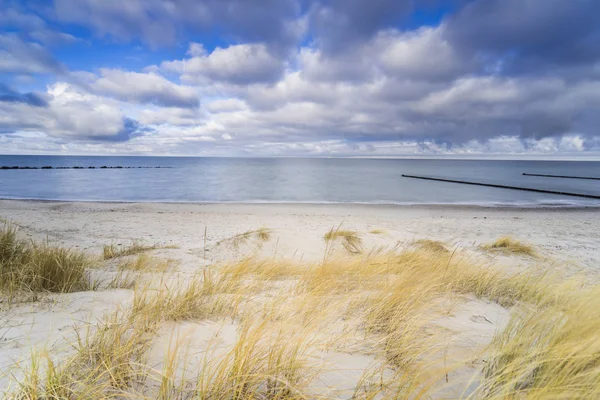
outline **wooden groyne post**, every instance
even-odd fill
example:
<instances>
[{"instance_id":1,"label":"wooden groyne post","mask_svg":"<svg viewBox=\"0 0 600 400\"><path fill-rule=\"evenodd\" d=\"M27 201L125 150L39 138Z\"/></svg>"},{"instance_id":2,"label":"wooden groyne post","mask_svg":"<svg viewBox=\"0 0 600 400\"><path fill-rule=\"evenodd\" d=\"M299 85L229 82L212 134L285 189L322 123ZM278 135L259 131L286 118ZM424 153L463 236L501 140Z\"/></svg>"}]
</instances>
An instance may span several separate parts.
<instances>
[{"instance_id":1,"label":"wooden groyne post","mask_svg":"<svg viewBox=\"0 0 600 400\"><path fill-rule=\"evenodd\" d=\"M526 173L522 173L523 176L531 176L542 177L561 178L574 179L595 180L600 180L600 177L588 177L574 176L560 175L540 174Z\"/></svg>"},{"instance_id":2,"label":"wooden groyne post","mask_svg":"<svg viewBox=\"0 0 600 400\"><path fill-rule=\"evenodd\" d=\"M515 186L505 185L474 182L450 179L429 177L423 176L412 175L402 174L402 177L417 179L436 181L478 186L499 188L506 189L526 191L539 193L560 195L585 198L594 199L600 200L600 195L596 195L577 193L573 193L560 191L556 191L541 189L530 188Z\"/></svg>"}]
</instances>

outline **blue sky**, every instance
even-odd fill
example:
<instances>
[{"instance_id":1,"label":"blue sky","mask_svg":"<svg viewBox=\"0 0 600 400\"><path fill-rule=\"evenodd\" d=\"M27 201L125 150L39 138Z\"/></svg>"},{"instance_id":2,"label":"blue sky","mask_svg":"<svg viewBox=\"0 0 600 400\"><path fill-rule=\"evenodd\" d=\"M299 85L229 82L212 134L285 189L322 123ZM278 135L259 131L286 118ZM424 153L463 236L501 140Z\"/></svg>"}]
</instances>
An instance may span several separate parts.
<instances>
[{"instance_id":1,"label":"blue sky","mask_svg":"<svg viewBox=\"0 0 600 400\"><path fill-rule=\"evenodd\" d=\"M0 0L0 154L125 154L146 155L407 157L600 158L600 23L600 2L592 0L93 0L14 1Z\"/></svg>"}]
</instances>

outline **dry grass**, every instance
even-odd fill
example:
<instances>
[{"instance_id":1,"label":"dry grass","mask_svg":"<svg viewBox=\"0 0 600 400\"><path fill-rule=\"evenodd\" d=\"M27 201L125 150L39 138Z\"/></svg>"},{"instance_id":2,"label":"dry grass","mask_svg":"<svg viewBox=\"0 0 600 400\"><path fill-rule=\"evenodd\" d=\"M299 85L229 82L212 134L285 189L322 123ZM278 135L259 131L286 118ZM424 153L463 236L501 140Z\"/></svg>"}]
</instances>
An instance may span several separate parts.
<instances>
[{"instance_id":1,"label":"dry grass","mask_svg":"<svg viewBox=\"0 0 600 400\"><path fill-rule=\"evenodd\" d=\"M198 399L307 399L303 390L314 377L315 371L310 369L308 363L310 338L290 329L272 329L265 321L243 325L235 346L223 357L207 361L198 378L197 387Z\"/></svg>"},{"instance_id":2,"label":"dry grass","mask_svg":"<svg viewBox=\"0 0 600 400\"><path fill-rule=\"evenodd\" d=\"M270 229L264 227L254 230L250 230L219 241L216 245L229 244L237 249L242 245L248 242L252 238L256 239L260 242L264 242L270 240L272 233Z\"/></svg>"},{"instance_id":3,"label":"dry grass","mask_svg":"<svg viewBox=\"0 0 600 400\"><path fill-rule=\"evenodd\" d=\"M536 399L555 398L572 398L591 399L600 397L600 334L600 289L595 287L564 294L565 302L544 308L532 308L514 317L507 329L496 337L491 347L491 355L485 370L485 378L476 394L480 397L493 398L510 398L523 397Z\"/></svg>"},{"instance_id":4,"label":"dry grass","mask_svg":"<svg viewBox=\"0 0 600 400\"><path fill-rule=\"evenodd\" d=\"M600 394L600 290L594 285L583 286L576 278L569 280L535 271L510 274L479 264L460 251L449 252L443 243L425 240L413 243L405 249L379 250L358 254L329 256L315 264L249 258L176 281L164 276L146 287L136 287L131 311L115 313L96 326L78 335L75 355L57 366L47 357L38 356L26 371L19 397L24 399L75 398L100 398L299 399L320 397L309 390L318 379L323 366L315 354L332 350L374 356L379 362L366 372L355 387L355 398L432 398L458 362L441 364L439 359L448 343L446 334L435 329L432 320L448 313L450 308L466 296L480 298L513 308L513 318L506 331L498 333L485 354L486 361L475 389L462 397L484 398L598 398ZM233 318L239 327L234 345L218 357L210 357L211 349L207 349L201 367L194 376L186 376L179 370L180 360L190 356L176 345L168 347L163 370L152 370L145 360L147 351L163 322ZM361 246L359 234L337 228L326 235L327 242L339 240ZM463 364L481 357L481 353L473 353ZM45 358L48 366L39 367Z\"/></svg>"},{"instance_id":5,"label":"dry grass","mask_svg":"<svg viewBox=\"0 0 600 400\"><path fill-rule=\"evenodd\" d=\"M206 271L201 275L190 277L186 282L161 283L159 290L138 290L134 297L132 313L135 316L143 316L147 319L163 321L176 321L206 319L234 314L238 304L242 300L240 296L236 296L239 289L238 282L225 278L216 277Z\"/></svg>"},{"instance_id":6,"label":"dry grass","mask_svg":"<svg viewBox=\"0 0 600 400\"><path fill-rule=\"evenodd\" d=\"M141 253L136 257L125 261L120 263L118 267L121 271L153 272L164 272L174 265L174 261L166 259L160 259L155 257L151 257L146 254Z\"/></svg>"},{"instance_id":7,"label":"dry grass","mask_svg":"<svg viewBox=\"0 0 600 400\"><path fill-rule=\"evenodd\" d=\"M448 252L448 249L445 243L440 241L437 241L429 239L421 239L413 242L414 245L423 249L435 252Z\"/></svg>"},{"instance_id":8,"label":"dry grass","mask_svg":"<svg viewBox=\"0 0 600 400\"><path fill-rule=\"evenodd\" d=\"M112 243L109 245L103 245L103 256L104 260L139 254L147 251L154 250L162 248L174 248L171 246L162 246L158 244L150 245L144 245L138 241L134 241L128 246L120 247Z\"/></svg>"},{"instance_id":9,"label":"dry grass","mask_svg":"<svg viewBox=\"0 0 600 400\"><path fill-rule=\"evenodd\" d=\"M486 245L482 246L483 249L490 251L499 251L510 254L526 255L528 256L537 257L537 253L535 249L530 245L519 241L510 237L502 237L494 242Z\"/></svg>"},{"instance_id":10,"label":"dry grass","mask_svg":"<svg viewBox=\"0 0 600 400\"><path fill-rule=\"evenodd\" d=\"M21 240L17 236L16 228L6 225L0 231L0 290L7 292L11 296L24 292L72 292L90 289L90 284L86 277L85 270L91 263L90 258L83 253L63 248L51 246L47 243L42 244Z\"/></svg>"},{"instance_id":11,"label":"dry grass","mask_svg":"<svg viewBox=\"0 0 600 400\"><path fill-rule=\"evenodd\" d=\"M354 254L358 254L362 252L362 240L358 233L354 231L341 229L341 225L336 228L333 228L324 235L324 239L327 243L329 248L331 243L340 240L343 246L349 253Z\"/></svg>"}]
</instances>

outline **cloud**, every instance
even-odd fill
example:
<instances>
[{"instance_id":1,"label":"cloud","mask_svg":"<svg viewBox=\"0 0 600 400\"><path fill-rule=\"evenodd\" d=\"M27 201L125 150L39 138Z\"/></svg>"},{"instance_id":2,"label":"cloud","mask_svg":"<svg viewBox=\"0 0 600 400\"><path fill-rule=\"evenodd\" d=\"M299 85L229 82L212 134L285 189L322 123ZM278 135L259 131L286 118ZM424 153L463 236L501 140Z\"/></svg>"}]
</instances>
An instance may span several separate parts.
<instances>
[{"instance_id":1,"label":"cloud","mask_svg":"<svg viewBox=\"0 0 600 400\"><path fill-rule=\"evenodd\" d=\"M50 73L59 74L65 73L66 69L61 63L56 60L50 52L38 43L25 41L15 34L0 34L0 72L23 74L41 73L46 74Z\"/></svg>"},{"instance_id":2,"label":"cloud","mask_svg":"<svg viewBox=\"0 0 600 400\"><path fill-rule=\"evenodd\" d=\"M54 46L73 43L79 40L72 35L49 28L47 23L39 16L32 13L25 12L13 7L6 7L0 11L0 26L11 29L17 29L22 37L32 41Z\"/></svg>"},{"instance_id":3,"label":"cloud","mask_svg":"<svg viewBox=\"0 0 600 400\"><path fill-rule=\"evenodd\" d=\"M348 155L353 156L513 154L586 154L600 150L600 27L596 21L600 5L594 0L423 0L380 0L368 2L360 0L133 0L129 1L55 0L51 23L14 10L0 15L10 15L19 33L0 34L0 71L28 75L27 87L15 82L0 91L0 131L20 135L41 135L80 150L89 142L113 151L143 150L172 154L257 155ZM144 68L130 62L126 71L118 61L106 59L107 69L92 65L70 74L53 56L50 44L70 41L57 30L66 21L88 27L96 37L89 42L110 46L139 46L140 53L163 45L171 48L145 54L155 65ZM50 83L47 93L32 92L38 72ZM180 53L187 46L187 55L161 61L160 55ZM442 14L430 18L423 8L429 5Z\"/></svg>"},{"instance_id":4,"label":"cloud","mask_svg":"<svg viewBox=\"0 0 600 400\"><path fill-rule=\"evenodd\" d=\"M116 98L125 101L142 104L153 104L168 107L197 108L200 103L198 95L195 89L191 87L178 85L153 72L145 73L132 72L115 69L100 69L101 77L90 84L90 88L95 92Z\"/></svg>"},{"instance_id":5,"label":"cloud","mask_svg":"<svg viewBox=\"0 0 600 400\"><path fill-rule=\"evenodd\" d=\"M47 106L42 108L23 102L6 102L0 103L0 131L5 133L26 131L33 132L41 132L49 136L70 141L86 140L121 141L130 139L136 135L143 133L143 129L132 119L125 116L119 107L114 101L84 92L68 83L59 82L48 87L47 94Z\"/></svg>"},{"instance_id":6,"label":"cloud","mask_svg":"<svg viewBox=\"0 0 600 400\"><path fill-rule=\"evenodd\" d=\"M407 0L380 0L374 1L352 0L331 0L333 1L314 2L310 14L310 24L320 48L326 53L334 53L346 51L354 46L370 39L383 29L389 28L401 22L413 8L413 1Z\"/></svg>"},{"instance_id":7,"label":"cloud","mask_svg":"<svg viewBox=\"0 0 600 400\"><path fill-rule=\"evenodd\" d=\"M182 81L194 83L226 82L233 84L244 84L272 82L279 80L283 73L286 61L271 53L265 44L249 44L233 45L226 48L217 47L210 54L206 54L196 44L192 44L188 53L196 55L190 58L182 60L163 62L160 67L164 71L180 73Z\"/></svg>"},{"instance_id":8,"label":"cloud","mask_svg":"<svg viewBox=\"0 0 600 400\"><path fill-rule=\"evenodd\" d=\"M540 68L545 69L558 66L576 65L597 61L600 56L600 27L597 16L600 15L600 3L593 0L574 0L570 1L554 0L477 0L470 3L443 23L444 35L454 46L462 51L492 60L498 57L503 59L503 71L507 73L528 71L540 74Z\"/></svg>"},{"instance_id":9,"label":"cloud","mask_svg":"<svg viewBox=\"0 0 600 400\"><path fill-rule=\"evenodd\" d=\"M27 104L34 107L46 107L48 104L44 98L38 94L30 92L31 93L21 93L13 90L6 85L0 82L0 102L5 102L22 103Z\"/></svg>"},{"instance_id":10,"label":"cloud","mask_svg":"<svg viewBox=\"0 0 600 400\"><path fill-rule=\"evenodd\" d=\"M277 46L286 45L294 41L299 33L294 23L300 12L300 7L295 0L180 0L173 1L149 0L108 1L84 0L55 0L54 5L57 18L63 21L78 23L90 27L100 36L107 36L126 41L139 39L155 47L173 44L177 38L189 32L200 33L213 32L216 28L231 40L240 40L252 42L266 42Z\"/></svg>"}]
</instances>

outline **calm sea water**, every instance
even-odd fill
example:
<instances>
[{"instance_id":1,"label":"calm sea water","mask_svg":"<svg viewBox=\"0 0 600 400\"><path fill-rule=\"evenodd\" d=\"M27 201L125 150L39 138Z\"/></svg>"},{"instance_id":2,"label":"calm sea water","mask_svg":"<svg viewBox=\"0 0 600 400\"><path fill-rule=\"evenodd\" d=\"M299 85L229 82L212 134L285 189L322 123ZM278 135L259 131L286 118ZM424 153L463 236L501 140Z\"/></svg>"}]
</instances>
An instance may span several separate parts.
<instances>
[{"instance_id":1,"label":"calm sea water","mask_svg":"<svg viewBox=\"0 0 600 400\"><path fill-rule=\"evenodd\" d=\"M37 156L0 156L0 166L92 166L171 167L156 169L104 169L0 170L0 198L101 201L184 202L259 202L411 204L472 204L494 206L600 206L600 201L495 188L469 186L450 183L415 180L401 177L401 174L411 174L600 195L600 181L593 181L522 176L522 172L561 175L600 176L600 162L516 161L424 160L322 159L280 159L202 158Z\"/></svg>"}]
</instances>

